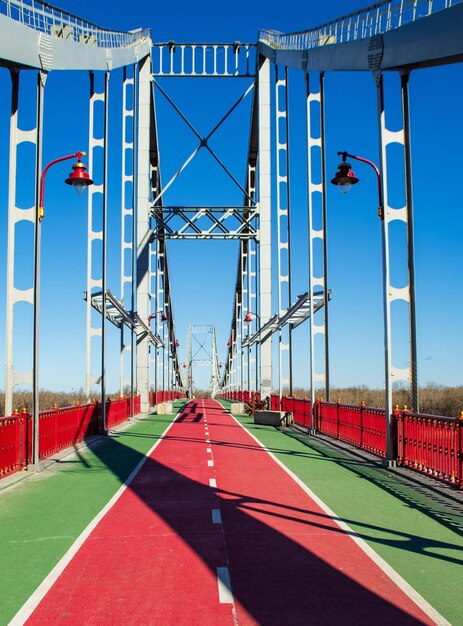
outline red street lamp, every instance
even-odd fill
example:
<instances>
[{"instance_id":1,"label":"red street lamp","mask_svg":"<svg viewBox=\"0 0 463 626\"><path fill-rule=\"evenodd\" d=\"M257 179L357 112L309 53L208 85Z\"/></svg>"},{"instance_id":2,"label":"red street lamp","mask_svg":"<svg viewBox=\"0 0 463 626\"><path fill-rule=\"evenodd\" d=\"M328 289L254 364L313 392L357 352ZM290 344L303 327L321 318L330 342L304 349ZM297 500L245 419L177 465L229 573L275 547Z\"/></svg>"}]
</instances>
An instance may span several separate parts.
<instances>
[{"instance_id":1,"label":"red street lamp","mask_svg":"<svg viewBox=\"0 0 463 626\"><path fill-rule=\"evenodd\" d=\"M331 182L332 184L336 185L343 194L349 193L352 185L358 184L359 180L352 169L351 164L346 162L347 157L367 164L374 169L377 178L378 200L378 215L382 221L384 216L382 201L381 175L377 166L371 161L362 157L352 155L344 151L345 152L337 152L337 156L342 156L342 161L338 166L338 170Z\"/></svg>"},{"instance_id":2,"label":"red street lamp","mask_svg":"<svg viewBox=\"0 0 463 626\"><path fill-rule=\"evenodd\" d=\"M350 163L346 162L346 157L348 156L346 152L342 153L338 152L338 156L342 154L343 158L342 162L338 166L338 170L335 175L331 182L338 187L341 193L345 194L349 192L352 185L356 185L359 181L354 172Z\"/></svg>"},{"instance_id":3,"label":"red street lamp","mask_svg":"<svg viewBox=\"0 0 463 626\"><path fill-rule=\"evenodd\" d=\"M33 374L32 387L32 449L30 469L38 471L42 469L39 460L39 421L40 399L39 372L39 334L40 300L41 223L44 216L45 179L48 171L53 165L76 157L78 162L73 165L73 170L65 182L73 186L74 190L80 194L85 188L93 183L86 171L86 167L80 159L87 153L79 151L78 152L56 159L47 164L41 174L38 198L35 207L35 231L34 264L33 305L33 346L32 369Z\"/></svg>"},{"instance_id":4,"label":"red street lamp","mask_svg":"<svg viewBox=\"0 0 463 626\"><path fill-rule=\"evenodd\" d=\"M338 170L330 183L338 186L341 192L346 193L350 190L351 185L360 182L352 171L350 164L345 161L347 157L368 164L375 172L377 180L378 204L378 215L382 222L382 263L383 285L383 322L384 326L385 382L385 405L386 427L386 455L385 462L387 466L395 464L393 446L393 424L394 418L392 412L392 389L391 378L390 345L391 330L390 311L388 303L389 279L390 274L389 261L389 256L386 252L386 224L384 220L384 214L382 196L381 174L377 166L371 161L362 157L352 155L344 151L336 154L342 157L342 161L338 166Z\"/></svg>"},{"instance_id":5,"label":"red street lamp","mask_svg":"<svg viewBox=\"0 0 463 626\"><path fill-rule=\"evenodd\" d=\"M148 323L155 317L163 312L163 309L160 309L154 313L150 314L148 318ZM168 319L167 315L164 312L160 319L163 322L167 321Z\"/></svg>"},{"instance_id":6,"label":"red street lamp","mask_svg":"<svg viewBox=\"0 0 463 626\"><path fill-rule=\"evenodd\" d=\"M93 184L93 182L86 171L86 166L82 162L80 158L86 154L78 151L75 156L77 157L77 161L72 167L72 171L69 175L67 179L65 180L66 184L71 185L77 195L81 195L87 186Z\"/></svg>"},{"instance_id":7,"label":"red street lamp","mask_svg":"<svg viewBox=\"0 0 463 626\"><path fill-rule=\"evenodd\" d=\"M262 333L260 316L256 313L248 310L244 320L245 323L251 323L253 320L252 315L256 317L259 323L258 334L259 332L259 346L261 345ZM259 368L258 361L258 351L256 346L256 390L257 388L257 381ZM248 365L248 389L250 389L250 368ZM248 344L248 362L249 364L250 347Z\"/></svg>"},{"instance_id":8,"label":"red street lamp","mask_svg":"<svg viewBox=\"0 0 463 626\"><path fill-rule=\"evenodd\" d=\"M260 323L260 318L258 314L254 312L248 310L247 313L247 314L244 319L244 322L249 323L251 323L253 320L254 319L250 316L253 315L259 320Z\"/></svg>"},{"instance_id":9,"label":"red street lamp","mask_svg":"<svg viewBox=\"0 0 463 626\"><path fill-rule=\"evenodd\" d=\"M56 159L50 162L44 169L41 176L39 200L39 210L38 215L39 221L43 221L44 212L45 177L48 171L51 167L57 163L74 158L77 158L77 162L72 166L72 170L65 182L73 187L74 191L80 196L86 187L94 183L92 179L91 179L86 171L86 166L81 160L87 153L79 151L70 155Z\"/></svg>"}]
</instances>

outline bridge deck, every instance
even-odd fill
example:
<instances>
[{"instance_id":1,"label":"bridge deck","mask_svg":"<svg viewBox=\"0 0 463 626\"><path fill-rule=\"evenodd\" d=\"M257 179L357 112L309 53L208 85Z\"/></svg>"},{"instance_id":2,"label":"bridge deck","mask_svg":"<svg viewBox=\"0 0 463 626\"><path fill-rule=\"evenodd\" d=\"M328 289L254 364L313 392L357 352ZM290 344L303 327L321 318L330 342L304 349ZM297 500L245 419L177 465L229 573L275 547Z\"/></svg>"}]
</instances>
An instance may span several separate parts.
<instances>
[{"instance_id":1,"label":"bridge deck","mask_svg":"<svg viewBox=\"0 0 463 626\"><path fill-rule=\"evenodd\" d=\"M29 477L0 496L2 601L0 624L6 624L16 614L12 623L45 624L292 624L428 624L449 622L457 624L461 618L461 552L463 545L458 494L429 487L405 476L392 474L369 461L312 438L252 424L249 418L234 419L216 401L191 401L174 420L169 416L150 416L73 457L66 457L41 476Z\"/></svg>"}]
</instances>

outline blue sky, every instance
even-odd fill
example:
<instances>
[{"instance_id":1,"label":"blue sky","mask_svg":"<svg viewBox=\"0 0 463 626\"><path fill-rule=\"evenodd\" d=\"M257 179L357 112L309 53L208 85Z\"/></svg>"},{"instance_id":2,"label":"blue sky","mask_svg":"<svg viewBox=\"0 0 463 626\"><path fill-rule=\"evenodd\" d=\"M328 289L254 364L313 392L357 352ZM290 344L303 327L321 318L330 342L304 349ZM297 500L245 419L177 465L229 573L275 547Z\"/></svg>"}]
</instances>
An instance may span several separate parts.
<instances>
[{"instance_id":1,"label":"blue sky","mask_svg":"<svg viewBox=\"0 0 463 626\"><path fill-rule=\"evenodd\" d=\"M419 383L461 384L463 341L461 318L463 299L461 277L463 272L460 168L461 64L412 72L410 84L412 119L412 160L414 184ZM329 285L333 292L330 314L332 384L383 386L382 311L380 225L376 215L375 179L368 166L354 164L361 183L343 198L333 186L328 193ZM85 290L86 236L86 199L76 198L61 182L69 170L68 163L54 167L47 177L46 218L43 224L43 278L42 293L41 386L56 389L76 389L84 385L85 351L85 308L81 293ZM346 13L345 2L315 3L286 2L284 12L279 2L253 3L236 2L225 11L215 2L176 2L174 12L170 3L132 3L112 2L110 13L106 2L60 2L61 7L109 29L152 28L153 41L224 42L256 42L259 27L289 32L318 25ZM185 351L187 324L217 324L219 359L224 359L231 315L237 252L237 242L170 242L169 254L174 312L182 359ZM333 73L326 75L327 173L335 172L338 161L337 150L345 150L378 161L375 88L372 76L366 73ZM48 80L46 100L44 162L87 146L86 97L89 82L85 73L71 74L52 73ZM307 290L307 265L305 157L301 133L304 117L303 76L294 69L291 73L291 101L293 297ZM164 86L202 135L208 132L250 83L243 81L164 81ZM202 152L166 197L167 203L241 204L241 194ZM158 118L164 184L197 143L193 135L159 97ZM249 97L225 124L211 144L241 183L244 179L249 126ZM120 187L117 179L119 120L117 97L112 109L112 155L108 287L119 295L118 254ZM15 333L19 370L30 367L30 307L21 304L21 317ZM307 386L308 369L307 327L295 331L294 386ZM108 388L116 391L118 378L118 335L110 326L108 353ZM27 245L17 251L23 261L17 287L29 287L32 250ZM0 136L7 137L9 120L9 95L0 100ZM398 367L406 366L407 346L402 333L397 334ZM0 232L6 233L6 186L1 191ZM399 98L396 76L387 76L386 85L390 100ZM6 248L3 244L0 254L0 289L4 293ZM1 92L9 94L9 75L0 69ZM1 141L0 164L7 169L8 143ZM389 125L395 130L397 102L391 101ZM393 276L400 287L404 277L393 260ZM207 386L207 371L195 375L197 385ZM0 333L0 366L4 363L5 336ZM393 245L394 256L399 259L403 249L400 238ZM119 71L110 78L116 92L121 78ZM348 12L367 6L362 2L349 3ZM0 328L4 328L5 305L0 303ZM26 207L32 200L19 190L19 198ZM32 87L25 78L24 98ZM30 124L25 107L24 125ZM82 119L75 113L83 107Z\"/></svg>"}]
</instances>

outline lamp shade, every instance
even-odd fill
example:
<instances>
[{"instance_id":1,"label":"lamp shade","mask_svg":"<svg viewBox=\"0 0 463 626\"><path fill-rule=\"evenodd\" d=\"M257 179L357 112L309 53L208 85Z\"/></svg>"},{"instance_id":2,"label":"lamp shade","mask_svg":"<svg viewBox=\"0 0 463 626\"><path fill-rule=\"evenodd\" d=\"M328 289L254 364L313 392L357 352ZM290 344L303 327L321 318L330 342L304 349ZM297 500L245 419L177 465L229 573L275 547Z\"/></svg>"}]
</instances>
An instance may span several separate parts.
<instances>
[{"instance_id":1,"label":"lamp shade","mask_svg":"<svg viewBox=\"0 0 463 626\"><path fill-rule=\"evenodd\" d=\"M334 177L330 182L335 185L339 188L342 193L347 193L352 185L357 184L359 181L354 172L350 163L342 162L338 165L338 169Z\"/></svg>"},{"instance_id":2,"label":"lamp shade","mask_svg":"<svg viewBox=\"0 0 463 626\"><path fill-rule=\"evenodd\" d=\"M81 194L86 187L93 184L93 180L89 176L89 175L86 171L86 165L79 160L72 166L72 170L68 177L65 181L65 183L71 185L76 193Z\"/></svg>"}]
</instances>

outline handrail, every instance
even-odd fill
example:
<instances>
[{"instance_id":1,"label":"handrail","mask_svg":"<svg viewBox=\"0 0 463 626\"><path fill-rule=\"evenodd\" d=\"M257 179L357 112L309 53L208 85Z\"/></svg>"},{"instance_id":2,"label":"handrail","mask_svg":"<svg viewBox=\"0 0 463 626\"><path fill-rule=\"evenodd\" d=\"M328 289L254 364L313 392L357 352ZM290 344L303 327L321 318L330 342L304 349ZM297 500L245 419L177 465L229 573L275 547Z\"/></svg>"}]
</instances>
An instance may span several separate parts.
<instances>
[{"instance_id":1,"label":"handrail","mask_svg":"<svg viewBox=\"0 0 463 626\"><path fill-rule=\"evenodd\" d=\"M463 0L383 0L383 1L361 10L353 12L309 30L284 34L276 31L261 29L259 33L259 41L264 43L275 49L298 50L304 50L332 44L337 44L355 41L382 34L448 8L461 2Z\"/></svg>"},{"instance_id":2,"label":"handrail","mask_svg":"<svg viewBox=\"0 0 463 626\"><path fill-rule=\"evenodd\" d=\"M145 39L151 37L151 29L139 29L129 32L112 31L100 27L73 14L69 13L40 0L0 0L0 13L33 29L50 36L54 36L63 39L67 39L103 48L122 48L136 45Z\"/></svg>"}]
</instances>

